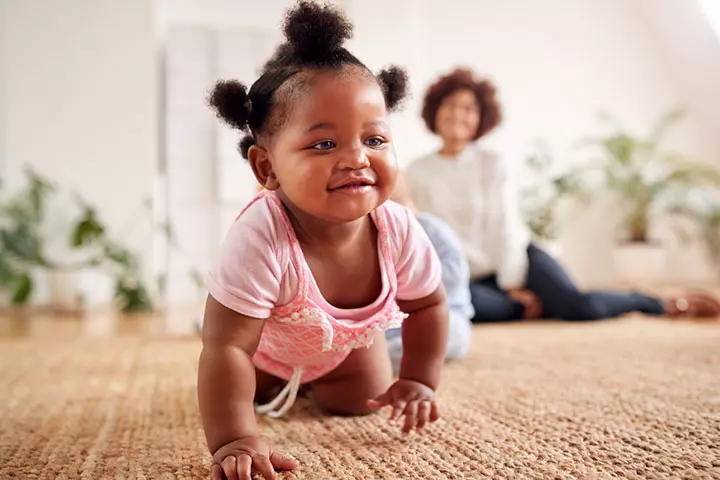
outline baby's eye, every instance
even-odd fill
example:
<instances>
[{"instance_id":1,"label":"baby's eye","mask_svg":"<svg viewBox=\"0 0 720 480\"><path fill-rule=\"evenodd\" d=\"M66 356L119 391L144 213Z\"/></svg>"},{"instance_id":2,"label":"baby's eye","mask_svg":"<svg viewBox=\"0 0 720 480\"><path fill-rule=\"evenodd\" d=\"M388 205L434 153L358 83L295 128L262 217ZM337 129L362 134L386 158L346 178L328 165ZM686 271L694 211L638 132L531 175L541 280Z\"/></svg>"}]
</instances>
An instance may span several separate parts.
<instances>
[{"instance_id":1,"label":"baby's eye","mask_svg":"<svg viewBox=\"0 0 720 480\"><path fill-rule=\"evenodd\" d=\"M385 139L381 137L377 136L373 137L371 137L366 140L366 145L376 148L381 146L386 143Z\"/></svg>"},{"instance_id":2,"label":"baby's eye","mask_svg":"<svg viewBox=\"0 0 720 480\"><path fill-rule=\"evenodd\" d=\"M327 140L329 141L323 141L316 144L311 147L312 148L318 150L328 150L333 148L336 146L334 142Z\"/></svg>"}]
</instances>

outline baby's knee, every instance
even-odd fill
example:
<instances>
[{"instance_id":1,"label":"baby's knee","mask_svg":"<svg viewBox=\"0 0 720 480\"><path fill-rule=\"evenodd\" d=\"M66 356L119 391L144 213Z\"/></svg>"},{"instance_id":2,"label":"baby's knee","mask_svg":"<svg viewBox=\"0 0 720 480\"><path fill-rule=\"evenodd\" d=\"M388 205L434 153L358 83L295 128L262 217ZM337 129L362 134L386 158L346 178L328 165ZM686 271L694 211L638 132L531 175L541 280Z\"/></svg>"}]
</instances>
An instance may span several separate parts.
<instances>
[{"instance_id":1,"label":"baby's knee","mask_svg":"<svg viewBox=\"0 0 720 480\"><path fill-rule=\"evenodd\" d=\"M363 402L358 402L344 403L340 405L332 405L324 404L321 402L316 402L319 408L326 414L334 416L341 416L348 417L369 415L375 411L367 406L367 401Z\"/></svg>"}]
</instances>

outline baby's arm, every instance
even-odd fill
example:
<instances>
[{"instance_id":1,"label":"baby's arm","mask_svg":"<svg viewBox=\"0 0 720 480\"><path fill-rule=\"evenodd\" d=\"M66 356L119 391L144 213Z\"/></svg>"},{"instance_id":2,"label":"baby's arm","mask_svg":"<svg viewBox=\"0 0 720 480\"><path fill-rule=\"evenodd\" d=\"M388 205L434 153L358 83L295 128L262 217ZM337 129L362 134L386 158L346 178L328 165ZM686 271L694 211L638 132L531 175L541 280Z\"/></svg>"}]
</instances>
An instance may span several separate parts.
<instances>
[{"instance_id":1,"label":"baby's arm","mask_svg":"<svg viewBox=\"0 0 720 480\"><path fill-rule=\"evenodd\" d=\"M420 434L427 423L432 423L441 416L435 399L435 391L438 386L447 344L448 328L448 309L443 287L439 286L433 293L417 300L405 301L398 301L399 307L409 315L403 323L402 332L403 352L398 380L383 394L376 398L369 400L368 404L372 409L392 405L391 421L404 417L403 433L410 433L414 428Z\"/></svg>"},{"instance_id":2,"label":"baby's arm","mask_svg":"<svg viewBox=\"0 0 720 480\"><path fill-rule=\"evenodd\" d=\"M243 316L221 305L210 295L207 301L202 339L203 347L199 362L198 393L199 405L208 445L212 454L222 446L239 438L258 435L258 428L254 413L255 373L251 358L257 348L264 321Z\"/></svg>"},{"instance_id":3,"label":"baby's arm","mask_svg":"<svg viewBox=\"0 0 720 480\"><path fill-rule=\"evenodd\" d=\"M400 368L400 378L415 380L434 390L437 388L447 346L448 324L448 308L445 291L442 281L442 265L430 239L419 222L408 209L394 205L390 208L403 208L396 212L399 253L397 259L398 291L397 303L401 310L409 315L404 321L402 329L403 353Z\"/></svg>"},{"instance_id":4,"label":"baby's arm","mask_svg":"<svg viewBox=\"0 0 720 480\"><path fill-rule=\"evenodd\" d=\"M448 308L444 289L441 284L433 293L421 299L408 301L397 300L401 310L409 315L403 323L402 331L403 353L400 369L399 378L420 382L433 390L437 389L444 360L447 346L448 326Z\"/></svg>"},{"instance_id":5,"label":"baby's arm","mask_svg":"<svg viewBox=\"0 0 720 480\"><path fill-rule=\"evenodd\" d=\"M396 267L398 286L397 302L400 309L409 315L403 322L402 332L403 352L398 380L382 395L369 401L368 406L375 408L391 405L393 409L391 420L405 416L403 432L408 433L415 428L420 433L427 422L433 422L440 417L434 394L438 385L447 347L448 325L448 309L445 291L442 285L440 262L425 232L408 210L390 202L387 206L393 214L394 223L391 229L397 250Z\"/></svg>"},{"instance_id":6,"label":"baby's arm","mask_svg":"<svg viewBox=\"0 0 720 480\"><path fill-rule=\"evenodd\" d=\"M198 396L200 411L208 445L214 460L212 471L213 478L220 480L223 472L229 480L249 477L251 470L262 473L265 478L275 478L274 469L291 469L295 467L294 461L274 452L259 436L259 430L254 412L254 399L256 386L255 369L251 359L258 345L264 321L239 314L225 307L209 295L204 319L202 340L203 346L199 361Z\"/></svg>"}]
</instances>

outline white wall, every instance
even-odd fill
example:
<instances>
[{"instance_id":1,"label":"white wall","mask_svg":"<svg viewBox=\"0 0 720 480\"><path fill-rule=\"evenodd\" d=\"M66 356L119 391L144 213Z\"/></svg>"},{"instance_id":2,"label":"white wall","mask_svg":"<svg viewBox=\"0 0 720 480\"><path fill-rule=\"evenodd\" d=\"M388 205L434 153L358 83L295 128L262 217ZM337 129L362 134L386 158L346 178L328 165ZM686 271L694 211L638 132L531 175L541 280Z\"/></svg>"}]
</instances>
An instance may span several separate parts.
<instances>
[{"instance_id":1,"label":"white wall","mask_svg":"<svg viewBox=\"0 0 720 480\"><path fill-rule=\"evenodd\" d=\"M64 0L1 0L0 7L0 30L1 34L0 67L3 77L2 105L5 168L10 188L20 184L22 166L30 165L63 187L75 189L96 205L103 218L115 229L136 219L138 203L152 194L157 155L156 43L153 4L146 0ZM149 231L137 233L128 240L149 258L151 249Z\"/></svg>"},{"instance_id":2,"label":"white wall","mask_svg":"<svg viewBox=\"0 0 720 480\"><path fill-rule=\"evenodd\" d=\"M198 26L218 28L239 27L248 27L255 28L274 27L278 28L281 23L286 9L295 3L293 0L264 0L260 2L249 0L155 0L156 18L156 27L161 34L169 29L179 26Z\"/></svg>"},{"instance_id":3,"label":"white wall","mask_svg":"<svg viewBox=\"0 0 720 480\"><path fill-rule=\"evenodd\" d=\"M659 2L652 0L642 0L637 4L640 14L649 28L657 47L676 81L686 105L701 123L697 126L702 129L702 134L712 142L712 147L715 154L714 161L720 164L720 138L717 134L717 127L720 123L720 83L720 29L716 32L708 16L698 0ZM716 10L720 13L720 2L710 0ZM720 22L720 14L716 13L718 17L715 21Z\"/></svg>"}]
</instances>

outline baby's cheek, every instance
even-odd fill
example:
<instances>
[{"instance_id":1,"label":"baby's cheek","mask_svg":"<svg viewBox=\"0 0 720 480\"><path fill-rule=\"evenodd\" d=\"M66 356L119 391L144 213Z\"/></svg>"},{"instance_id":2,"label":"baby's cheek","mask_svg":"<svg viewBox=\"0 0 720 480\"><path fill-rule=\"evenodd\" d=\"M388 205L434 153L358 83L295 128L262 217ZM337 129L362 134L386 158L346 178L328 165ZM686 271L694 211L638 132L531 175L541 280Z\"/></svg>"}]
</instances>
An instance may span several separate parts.
<instances>
[{"instance_id":1,"label":"baby's cheek","mask_svg":"<svg viewBox=\"0 0 720 480\"><path fill-rule=\"evenodd\" d=\"M325 195L327 188L327 176L322 170L310 168L298 171L294 179L297 195L301 197L301 201L311 203L319 201Z\"/></svg>"},{"instance_id":2,"label":"baby's cheek","mask_svg":"<svg viewBox=\"0 0 720 480\"><path fill-rule=\"evenodd\" d=\"M378 158L372 165L378 180L378 184L383 192L390 196L393 191L397 181L398 171L397 161L394 152L388 152L388 154L382 158Z\"/></svg>"}]
</instances>

